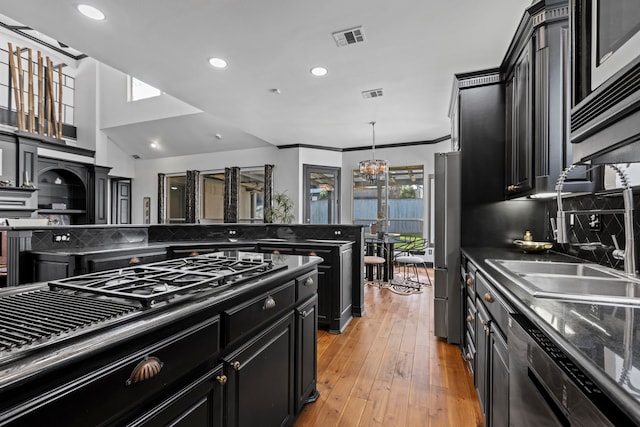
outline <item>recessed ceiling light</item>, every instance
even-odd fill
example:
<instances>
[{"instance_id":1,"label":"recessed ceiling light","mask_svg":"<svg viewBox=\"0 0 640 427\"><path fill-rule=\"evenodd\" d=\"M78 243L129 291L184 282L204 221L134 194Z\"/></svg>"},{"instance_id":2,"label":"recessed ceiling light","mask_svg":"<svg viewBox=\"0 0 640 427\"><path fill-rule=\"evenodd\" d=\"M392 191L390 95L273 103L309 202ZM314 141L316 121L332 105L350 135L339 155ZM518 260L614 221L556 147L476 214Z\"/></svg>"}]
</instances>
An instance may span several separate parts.
<instances>
[{"instance_id":1,"label":"recessed ceiling light","mask_svg":"<svg viewBox=\"0 0 640 427\"><path fill-rule=\"evenodd\" d=\"M91 19L98 20L104 20L105 16L103 12L96 8L92 6L84 4L80 4L76 7L83 15Z\"/></svg>"},{"instance_id":2,"label":"recessed ceiling light","mask_svg":"<svg viewBox=\"0 0 640 427\"><path fill-rule=\"evenodd\" d=\"M222 135L220 133L216 133L215 136L215 137L217 140L221 140L222 139Z\"/></svg>"},{"instance_id":3,"label":"recessed ceiling light","mask_svg":"<svg viewBox=\"0 0 640 427\"><path fill-rule=\"evenodd\" d=\"M150 145L150 147L155 149L158 148L158 144L155 142L151 142Z\"/></svg>"},{"instance_id":4,"label":"recessed ceiling light","mask_svg":"<svg viewBox=\"0 0 640 427\"><path fill-rule=\"evenodd\" d=\"M223 59L219 58L210 58L209 61L210 65L211 65L216 68L226 68L228 64L226 63L228 62Z\"/></svg>"},{"instance_id":5,"label":"recessed ceiling light","mask_svg":"<svg viewBox=\"0 0 640 427\"><path fill-rule=\"evenodd\" d=\"M328 72L327 68L317 66L319 67L313 67L310 71L312 75L320 77L321 76L325 76Z\"/></svg>"}]
</instances>

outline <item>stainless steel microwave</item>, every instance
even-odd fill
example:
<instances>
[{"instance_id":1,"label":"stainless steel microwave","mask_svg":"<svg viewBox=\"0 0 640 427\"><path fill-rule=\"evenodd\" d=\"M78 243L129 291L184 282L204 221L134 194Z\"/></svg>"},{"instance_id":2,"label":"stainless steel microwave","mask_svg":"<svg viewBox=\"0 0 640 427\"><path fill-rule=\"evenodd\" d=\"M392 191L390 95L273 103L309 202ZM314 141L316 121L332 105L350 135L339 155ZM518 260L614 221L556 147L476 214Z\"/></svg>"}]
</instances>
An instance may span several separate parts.
<instances>
[{"instance_id":1,"label":"stainless steel microwave","mask_svg":"<svg viewBox=\"0 0 640 427\"><path fill-rule=\"evenodd\" d=\"M590 14L591 82L591 91L595 89L640 56L640 0L587 0L587 10Z\"/></svg>"}]
</instances>

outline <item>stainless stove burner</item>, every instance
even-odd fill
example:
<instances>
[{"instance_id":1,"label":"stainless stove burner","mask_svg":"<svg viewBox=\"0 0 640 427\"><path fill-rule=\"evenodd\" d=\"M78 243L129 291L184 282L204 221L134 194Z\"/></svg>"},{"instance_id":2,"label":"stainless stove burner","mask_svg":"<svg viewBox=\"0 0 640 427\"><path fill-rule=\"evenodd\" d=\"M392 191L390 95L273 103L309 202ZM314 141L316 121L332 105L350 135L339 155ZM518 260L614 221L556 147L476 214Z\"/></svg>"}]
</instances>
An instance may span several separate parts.
<instances>
[{"instance_id":1,"label":"stainless stove burner","mask_svg":"<svg viewBox=\"0 0 640 427\"><path fill-rule=\"evenodd\" d=\"M189 258L169 260L137 267L88 274L49 282L50 289L69 289L138 301L146 308L154 302L166 300L177 294L182 294L199 290L239 284L281 268L286 268L286 265L275 265L269 260L247 260L208 255L202 255Z\"/></svg>"}]
</instances>

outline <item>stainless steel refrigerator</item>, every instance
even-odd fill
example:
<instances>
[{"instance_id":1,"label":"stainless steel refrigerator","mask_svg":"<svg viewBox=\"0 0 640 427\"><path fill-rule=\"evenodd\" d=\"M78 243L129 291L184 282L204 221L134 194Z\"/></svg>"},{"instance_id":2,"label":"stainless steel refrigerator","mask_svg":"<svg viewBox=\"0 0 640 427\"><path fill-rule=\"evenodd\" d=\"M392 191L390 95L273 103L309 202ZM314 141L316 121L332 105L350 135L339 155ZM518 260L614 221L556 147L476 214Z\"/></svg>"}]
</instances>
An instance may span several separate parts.
<instances>
[{"instance_id":1,"label":"stainless steel refrigerator","mask_svg":"<svg viewBox=\"0 0 640 427\"><path fill-rule=\"evenodd\" d=\"M449 343L460 343L462 338L462 310L460 272L460 237L461 197L461 153L457 152L435 153L434 188L434 263L435 271L434 294L434 332L436 336L446 338Z\"/></svg>"}]
</instances>

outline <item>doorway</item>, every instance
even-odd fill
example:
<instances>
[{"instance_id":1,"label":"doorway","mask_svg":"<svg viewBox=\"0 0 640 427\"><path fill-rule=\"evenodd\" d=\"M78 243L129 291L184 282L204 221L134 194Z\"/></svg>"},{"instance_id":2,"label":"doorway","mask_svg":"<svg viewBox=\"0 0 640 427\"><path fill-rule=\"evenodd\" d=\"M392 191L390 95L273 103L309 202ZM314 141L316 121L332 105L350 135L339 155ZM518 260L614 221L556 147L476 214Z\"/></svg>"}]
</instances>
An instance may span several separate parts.
<instances>
[{"instance_id":1,"label":"doorway","mask_svg":"<svg viewBox=\"0 0 640 427\"><path fill-rule=\"evenodd\" d=\"M304 206L305 223L310 224L340 224L340 167L322 166L303 164Z\"/></svg>"}]
</instances>

